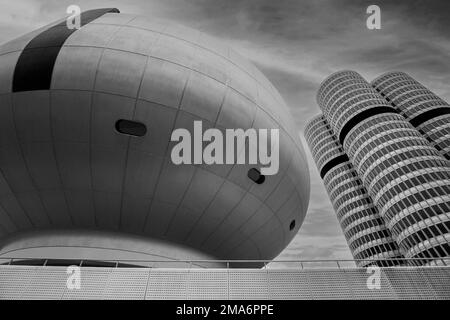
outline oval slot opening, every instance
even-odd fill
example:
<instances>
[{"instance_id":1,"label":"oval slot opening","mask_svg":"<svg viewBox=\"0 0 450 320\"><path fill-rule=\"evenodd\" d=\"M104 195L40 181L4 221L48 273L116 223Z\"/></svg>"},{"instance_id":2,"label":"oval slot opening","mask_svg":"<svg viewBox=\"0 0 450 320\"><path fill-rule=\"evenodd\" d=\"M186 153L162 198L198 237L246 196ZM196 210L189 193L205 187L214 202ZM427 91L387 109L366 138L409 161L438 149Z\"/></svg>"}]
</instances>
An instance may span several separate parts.
<instances>
[{"instance_id":1,"label":"oval slot opening","mask_svg":"<svg viewBox=\"0 0 450 320\"><path fill-rule=\"evenodd\" d=\"M265 176L260 173L260 171L255 168L251 168L248 172L248 177L253 181L258 184L262 184L265 180Z\"/></svg>"},{"instance_id":2,"label":"oval slot opening","mask_svg":"<svg viewBox=\"0 0 450 320\"><path fill-rule=\"evenodd\" d=\"M292 220L289 226L289 229L292 231L295 227L295 223L296 225L295 220Z\"/></svg>"},{"instance_id":3,"label":"oval slot opening","mask_svg":"<svg viewBox=\"0 0 450 320\"><path fill-rule=\"evenodd\" d=\"M115 127L118 132L124 134L141 137L145 135L147 131L147 129L145 125L139 122L122 119L121 119L116 122Z\"/></svg>"}]
</instances>

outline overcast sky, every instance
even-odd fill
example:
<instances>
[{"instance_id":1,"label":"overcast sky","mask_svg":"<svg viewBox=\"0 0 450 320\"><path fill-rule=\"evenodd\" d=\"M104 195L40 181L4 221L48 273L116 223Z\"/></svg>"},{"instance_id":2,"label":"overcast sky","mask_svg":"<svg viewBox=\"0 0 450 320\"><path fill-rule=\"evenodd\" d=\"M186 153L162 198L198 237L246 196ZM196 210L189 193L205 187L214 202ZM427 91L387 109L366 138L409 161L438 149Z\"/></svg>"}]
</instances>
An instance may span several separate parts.
<instances>
[{"instance_id":1,"label":"overcast sky","mask_svg":"<svg viewBox=\"0 0 450 320\"><path fill-rule=\"evenodd\" d=\"M387 71L397 70L407 72L446 100L450 102L450 18L450 0L413 1L317 0L125 0L118 1L74 0L0 0L0 43L4 42L65 16L66 7L71 4L79 5L84 10L101 7L117 7L122 13L133 13L170 19L218 37L254 62L276 86L291 109L301 136L306 121L320 112L314 98L321 81L330 74L338 70L349 69L357 71L369 80ZM286 250L280 255L279 259L351 259L351 255L308 149L312 181L311 196L308 214L299 233ZM376 3L381 9L381 30L367 30L366 25L366 7Z\"/></svg>"}]
</instances>

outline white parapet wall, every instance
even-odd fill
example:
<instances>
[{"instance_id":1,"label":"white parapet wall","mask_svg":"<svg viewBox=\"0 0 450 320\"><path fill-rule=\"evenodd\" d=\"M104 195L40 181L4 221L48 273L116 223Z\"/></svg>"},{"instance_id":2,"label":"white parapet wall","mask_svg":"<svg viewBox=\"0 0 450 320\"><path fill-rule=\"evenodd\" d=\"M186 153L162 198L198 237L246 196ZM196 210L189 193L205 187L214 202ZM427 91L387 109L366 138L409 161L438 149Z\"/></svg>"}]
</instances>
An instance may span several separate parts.
<instances>
[{"instance_id":1,"label":"white parapet wall","mask_svg":"<svg viewBox=\"0 0 450 320\"><path fill-rule=\"evenodd\" d=\"M359 268L279 269L239 269L157 268L93 267L78 267L79 274L64 266L0 265L0 299L188 299L275 299L446 299L450 299L450 266L376 268L375 270Z\"/></svg>"}]
</instances>

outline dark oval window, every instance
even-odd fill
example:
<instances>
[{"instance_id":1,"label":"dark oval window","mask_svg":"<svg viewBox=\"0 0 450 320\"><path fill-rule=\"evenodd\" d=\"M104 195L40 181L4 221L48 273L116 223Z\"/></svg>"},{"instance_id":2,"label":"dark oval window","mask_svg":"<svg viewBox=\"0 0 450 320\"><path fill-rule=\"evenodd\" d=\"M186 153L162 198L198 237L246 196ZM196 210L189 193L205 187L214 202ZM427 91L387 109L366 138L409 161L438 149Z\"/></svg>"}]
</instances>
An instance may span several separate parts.
<instances>
[{"instance_id":1,"label":"dark oval window","mask_svg":"<svg viewBox=\"0 0 450 320\"><path fill-rule=\"evenodd\" d=\"M255 168L251 168L248 172L248 177L253 181L258 184L262 184L265 180L265 176L260 173L260 171Z\"/></svg>"},{"instance_id":2,"label":"dark oval window","mask_svg":"<svg viewBox=\"0 0 450 320\"><path fill-rule=\"evenodd\" d=\"M292 220L289 226L289 228L291 231L295 228L295 224L296 224L295 220Z\"/></svg>"},{"instance_id":3,"label":"dark oval window","mask_svg":"<svg viewBox=\"0 0 450 320\"><path fill-rule=\"evenodd\" d=\"M121 119L116 122L115 127L118 132L124 134L126 134L134 136L138 136L140 137L145 135L147 131L147 129L145 125L141 123L133 121Z\"/></svg>"}]
</instances>

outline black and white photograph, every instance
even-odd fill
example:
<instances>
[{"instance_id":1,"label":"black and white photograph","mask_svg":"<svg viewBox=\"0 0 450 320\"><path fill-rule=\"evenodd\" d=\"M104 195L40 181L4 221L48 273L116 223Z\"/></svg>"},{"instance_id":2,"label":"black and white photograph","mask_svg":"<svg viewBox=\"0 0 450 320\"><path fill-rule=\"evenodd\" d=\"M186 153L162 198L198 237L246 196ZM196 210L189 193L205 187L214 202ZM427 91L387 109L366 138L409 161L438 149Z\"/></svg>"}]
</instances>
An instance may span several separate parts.
<instances>
[{"instance_id":1,"label":"black and white photograph","mask_svg":"<svg viewBox=\"0 0 450 320\"><path fill-rule=\"evenodd\" d=\"M157 306L162 318L196 319L240 316L252 319L289 319L288 311L298 313L303 300L433 300L450 300L450 2L446 0L81 0L0 0L0 300L148 300L149 306L157 300L169 300Z\"/></svg>"}]
</instances>

